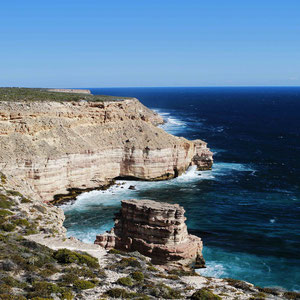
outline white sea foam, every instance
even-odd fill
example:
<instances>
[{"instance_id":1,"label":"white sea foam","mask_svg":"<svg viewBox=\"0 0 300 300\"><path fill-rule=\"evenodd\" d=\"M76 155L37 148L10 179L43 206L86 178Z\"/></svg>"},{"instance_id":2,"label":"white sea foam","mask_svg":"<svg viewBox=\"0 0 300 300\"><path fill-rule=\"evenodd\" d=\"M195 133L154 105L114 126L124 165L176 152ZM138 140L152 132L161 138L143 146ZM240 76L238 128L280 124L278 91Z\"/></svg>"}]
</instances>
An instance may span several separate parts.
<instances>
[{"instance_id":1,"label":"white sea foam","mask_svg":"<svg viewBox=\"0 0 300 300\"><path fill-rule=\"evenodd\" d=\"M203 276L219 278L226 277L227 275L226 269L223 264L214 262L215 261L208 261L210 262L206 262L206 268L198 269L195 271Z\"/></svg>"},{"instance_id":2,"label":"white sea foam","mask_svg":"<svg viewBox=\"0 0 300 300\"><path fill-rule=\"evenodd\" d=\"M126 199L136 198L136 195L139 190L159 189L159 188L163 189L177 185L183 185L185 188L185 184L202 180L214 180L227 174L232 171L238 171L242 172L247 171L255 171L247 165L232 163L214 163L212 171L197 171L196 166L191 166L187 171L177 178L166 181L149 182L147 181L134 181L118 180L115 185L106 190L96 190L79 195L75 201L61 206L64 211L74 210L79 211L83 211L89 209L94 205L111 206L119 206L121 200ZM135 188L135 190L128 189L132 184Z\"/></svg>"},{"instance_id":3,"label":"white sea foam","mask_svg":"<svg viewBox=\"0 0 300 300\"><path fill-rule=\"evenodd\" d=\"M177 117L171 116L170 112L167 112L161 109L152 109L164 118L165 123L161 125L159 125L159 127L172 134L176 134L182 132L186 127L186 123L182 120Z\"/></svg>"}]
</instances>

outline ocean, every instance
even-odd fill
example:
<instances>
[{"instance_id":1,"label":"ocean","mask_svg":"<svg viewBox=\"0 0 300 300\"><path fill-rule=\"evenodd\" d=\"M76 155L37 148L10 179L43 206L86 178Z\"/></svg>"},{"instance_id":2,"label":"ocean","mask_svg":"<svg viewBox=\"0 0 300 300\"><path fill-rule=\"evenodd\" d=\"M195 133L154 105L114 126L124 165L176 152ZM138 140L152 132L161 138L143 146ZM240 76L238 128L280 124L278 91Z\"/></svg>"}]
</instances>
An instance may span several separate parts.
<instances>
[{"instance_id":1,"label":"ocean","mask_svg":"<svg viewBox=\"0 0 300 300\"><path fill-rule=\"evenodd\" d=\"M142 199L150 199L182 205L186 211L188 229L190 233L200 236L204 243L204 257L208 268L196 270L204 275L222 278L228 277L248 281L261 287L279 287L289 290L300 291L300 87L264 87L186 88L107 88L91 89L93 94L99 94L136 97L144 104L162 115L166 122L162 127L170 133L190 139L201 139L207 142L214 154L214 165L212 171L198 172L192 167L183 175L173 180L158 182L124 182L125 188L114 186L106 191L94 191L80 195L75 202L63 206L66 217L65 225L68 236L74 236L86 242L93 243L96 235L110 229L113 225L113 217L120 207L120 200L133 198ZM137 190L128 190L128 185L135 185Z\"/></svg>"}]
</instances>

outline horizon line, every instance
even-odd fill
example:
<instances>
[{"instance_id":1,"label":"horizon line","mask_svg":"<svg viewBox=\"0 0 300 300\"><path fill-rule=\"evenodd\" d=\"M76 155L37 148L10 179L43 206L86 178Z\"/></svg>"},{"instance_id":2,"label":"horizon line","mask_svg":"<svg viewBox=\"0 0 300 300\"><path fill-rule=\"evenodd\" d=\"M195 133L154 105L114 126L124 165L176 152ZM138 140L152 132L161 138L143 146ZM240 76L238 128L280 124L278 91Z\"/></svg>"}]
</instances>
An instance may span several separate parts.
<instances>
[{"instance_id":1,"label":"horizon line","mask_svg":"<svg viewBox=\"0 0 300 300\"><path fill-rule=\"evenodd\" d=\"M30 86L32 87L22 86L1 86L0 88L30 88L34 89L35 88L48 89L52 88L71 89L100 89L121 88L265 88L300 88L300 85L222 85L218 86L212 85L209 85L205 86L115 86L93 87L56 87L58 86L52 87L36 87Z\"/></svg>"}]
</instances>

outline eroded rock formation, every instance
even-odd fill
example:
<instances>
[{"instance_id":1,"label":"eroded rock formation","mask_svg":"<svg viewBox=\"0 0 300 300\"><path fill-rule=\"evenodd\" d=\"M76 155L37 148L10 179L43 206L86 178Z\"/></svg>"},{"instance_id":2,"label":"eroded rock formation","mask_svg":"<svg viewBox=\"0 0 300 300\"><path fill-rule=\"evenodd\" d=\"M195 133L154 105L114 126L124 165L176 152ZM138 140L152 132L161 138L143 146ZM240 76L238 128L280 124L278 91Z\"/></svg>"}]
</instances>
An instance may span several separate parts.
<instances>
[{"instance_id":1,"label":"eroded rock formation","mask_svg":"<svg viewBox=\"0 0 300 300\"><path fill-rule=\"evenodd\" d=\"M164 265L168 264L173 265L181 265L186 266L196 261L198 267L204 267L204 261L202 255L202 242L200 238L196 236L188 234L184 215L185 209L177 204L162 203L150 200L123 200L120 213L116 215L115 226L111 231L96 237L95 243L109 250L113 248L128 251L137 251L152 258L152 262L156 264Z\"/></svg>"},{"instance_id":2,"label":"eroded rock formation","mask_svg":"<svg viewBox=\"0 0 300 300\"><path fill-rule=\"evenodd\" d=\"M83 190L97 188L107 184L116 177L132 177L145 180L169 179L181 174L192 164L197 165L201 170L210 168L212 164L212 154L202 140L191 141L168 134L162 129L156 126L164 121L160 116L144 106L135 98L117 101L97 102L84 101L74 102L0 102L0 171L6 174L11 183L28 196L38 197L42 200L50 202L56 194L66 194L73 189Z\"/></svg>"}]
</instances>

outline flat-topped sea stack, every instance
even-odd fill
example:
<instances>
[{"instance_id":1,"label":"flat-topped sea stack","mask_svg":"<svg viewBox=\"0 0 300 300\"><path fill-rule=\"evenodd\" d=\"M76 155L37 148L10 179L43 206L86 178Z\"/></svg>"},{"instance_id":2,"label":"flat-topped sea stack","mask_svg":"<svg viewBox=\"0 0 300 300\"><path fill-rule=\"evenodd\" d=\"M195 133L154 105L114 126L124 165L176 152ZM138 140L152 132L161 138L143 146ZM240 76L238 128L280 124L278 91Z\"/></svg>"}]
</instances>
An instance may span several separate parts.
<instances>
[{"instance_id":1,"label":"flat-topped sea stack","mask_svg":"<svg viewBox=\"0 0 300 300\"><path fill-rule=\"evenodd\" d=\"M164 122L161 116L146 107L134 98L125 98L56 91L52 92L41 89L17 89L0 89L0 171L6 174L8 182L17 187L23 194L37 198L44 201L49 201L75 195L82 191L100 188L110 183L116 178L131 178L143 180L160 180L173 178L181 174L191 165L197 165L199 170L206 170L211 168L213 162L211 153L204 142L200 140L192 141L169 134L157 126Z\"/></svg>"},{"instance_id":2,"label":"flat-topped sea stack","mask_svg":"<svg viewBox=\"0 0 300 300\"><path fill-rule=\"evenodd\" d=\"M113 248L126 251L137 251L151 258L154 264L174 266L190 266L194 263L198 267L204 267L204 261L202 255L203 244L200 238L196 236L188 234L187 227L185 223L184 208L176 204L171 204L147 200L136 200L123 200L120 212L116 215L115 224L111 231L96 237L95 243L109 250Z\"/></svg>"}]
</instances>

